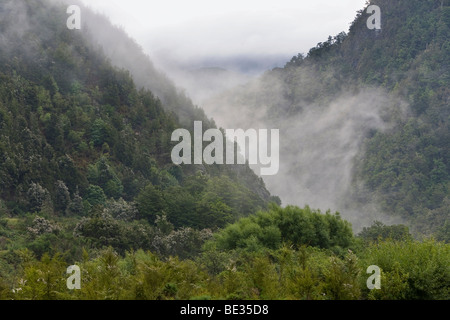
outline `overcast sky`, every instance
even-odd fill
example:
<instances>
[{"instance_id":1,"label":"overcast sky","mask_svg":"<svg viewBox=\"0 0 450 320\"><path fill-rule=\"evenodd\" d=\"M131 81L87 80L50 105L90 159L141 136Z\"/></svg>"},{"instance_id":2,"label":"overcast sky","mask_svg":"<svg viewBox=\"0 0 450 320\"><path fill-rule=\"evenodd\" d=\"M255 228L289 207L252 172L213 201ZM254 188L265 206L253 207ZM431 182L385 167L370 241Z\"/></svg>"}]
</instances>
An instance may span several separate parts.
<instances>
[{"instance_id":1,"label":"overcast sky","mask_svg":"<svg viewBox=\"0 0 450 320\"><path fill-rule=\"evenodd\" d=\"M171 60L181 63L206 60L212 57L223 59L238 56L252 57L263 56L291 57L299 52L306 53L319 42L327 39L328 35L335 35L342 31L348 31L349 25L356 16L356 11L364 7L366 0L215 0L81 0L87 5L99 12L109 16L112 22L123 27L144 49L156 63Z\"/></svg>"}]
</instances>

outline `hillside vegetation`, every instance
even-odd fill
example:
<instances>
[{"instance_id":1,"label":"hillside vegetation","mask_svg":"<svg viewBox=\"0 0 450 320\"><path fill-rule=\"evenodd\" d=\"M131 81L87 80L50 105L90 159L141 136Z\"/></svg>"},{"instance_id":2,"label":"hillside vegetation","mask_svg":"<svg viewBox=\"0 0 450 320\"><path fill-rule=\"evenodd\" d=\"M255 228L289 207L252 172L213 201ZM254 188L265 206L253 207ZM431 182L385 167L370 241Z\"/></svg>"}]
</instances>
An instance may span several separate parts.
<instances>
[{"instance_id":1,"label":"hillside vegetation","mask_svg":"<svg viewBox=\"0 0 450 320\"><path fill-rule=\"evenodd\" d=\"M412 13L403 19L396 5L406 5L406 1L375 1L386 8L386 22L409 23L404 32L423 27L424 33L415 40L408 36L387 54L380 54L387 48L389 27L376 37L383 40L375 43L361 26L363 18L358 16L348 34L318 45L305 57L296 57L282 69L268 72L262 81L276 75L292 89L287 99L292 114L302 109L296 98L327 101L341 81L333 77L319 89L329 94L316 96L299 82L305 69L311 69L318 78L339 65L338 75L354 83L359 81L383 87L410 100L412 113L406 121L399 115L394 130L375 132L365 141L365 154L358 159L358 178L365 181L370 191L380 195L384 207L394 214L411 216L412 225L426 234L436 232L436 239L414 239L406 225L385 225L378 221L355 235L350 224L337 212L289 205L282 207L280 199L267 191L264 182L246 165L174 165L170 156L173 145L171 134L177 127L192 130L193 120L202 121L204 129L216 127L214 123L166 78L157 72L138 46L121 31L83 7L90 22L81 32L66 28L67 5L45 0L0 0L0 300L100 299L134 299L448 299L450 295L450 246L441 240L448 240L448 189L449 185L448 112L448 5L441 1L407 1ZM369 290L366 283L369 265L380 266L382 286L380 290ZM81 289L71 290L67 287L67 268L75 264L81 269ZM115 53L108 51L107 39L101 29L122 47ZM364 50L381 52L372 66L365 61ZM278 120L289 115L272 104L270 113ZM430 19L425 24L408 17L413 14ZM393 59L402 50L407 50L403 60Z\"/></svg>"},{"instance_id":2,"label":"hillside vegetation","mask_svg":"<svg viewBox=\"0 0 450 320\"><path fill-rule=\"evenodd\" d=\"M297 190L290 198L295 200L311 190L310 197L303 200L310 205L315 194L332 199L333 208L352 213L349 217L354 222L361 220L366 212L371 210L403 221L417 234L433 235L448 242L450 207L450 31L450 2L445 1L374 0L367 4L380 6L381 14L381 30L371 30L365 25L371 15L363 8L352 23L348 34L342 32L318 44L307 53L295 56L283 67L266 72L260 79L225 93L210 102L222 109L252 115L254 110L262 110L255 116L248 116L245 121L258 125L280 128L282 154L280 168L284 166L283 183L274 181L274 190L286 190L285 183ZM368 202L377 209L369 209ZM324 199L319 198L316 203L322 203Z\"/></svg>"}]
</instances>

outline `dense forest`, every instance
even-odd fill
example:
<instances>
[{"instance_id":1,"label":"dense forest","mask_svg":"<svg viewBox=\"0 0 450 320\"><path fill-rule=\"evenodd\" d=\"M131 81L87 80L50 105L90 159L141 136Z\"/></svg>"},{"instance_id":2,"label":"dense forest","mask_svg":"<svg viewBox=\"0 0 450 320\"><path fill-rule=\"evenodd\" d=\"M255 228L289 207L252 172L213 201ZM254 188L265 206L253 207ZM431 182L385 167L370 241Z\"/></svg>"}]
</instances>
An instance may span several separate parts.
<instances>
[{"instance_id":1,"label":"dense forest","mask_svg":"<svg viewBox=\"0 0 450 320\"><path fill-rule=\"evenodd\" d=\"M159 74L137 44L121 30L83 7L89 18L81 31L66 28L67 4L44 0L0 0L0 299L34 300L45 299L151 299L448 299L450 295L450 253L448 224L449 202L449 65L449 7L445 1L407 1L411 14L401 10L404 1L371 1L385 8L386 25L404 25L402 32L384 28L377 43L366 34L362 12L356 17L348 35L341 34L312 49L306 57L299 55L286 64L285 68L269 71L261 81L276 75L288 84L291 105L285 111L274 105L269 113L275 120L300 111L302 101L331 99L341 78L382 87L410 99L412 114L406 121L399 116L394 130L372 133L365 142L365 153L358 158L358 177L366 182L366 188L382 199L383 209L399 215L409 215L421 238L410 232L409 225L386 225L378 220L355 234L351 224L338 212L282 204L278 196L270 194L263 181L246 165L174 165L170 156L173 145L171 134L177 127L192 130L193 120L203 121L204 131L217 125L165 76ZM310 91L302 82L302 73L313 73L319 78L338 66L339 78L329 77L319 89L330 94ZM366 268L375 264L381 268L382 289L368 290ZM81 289L68 290L66 269L71 264L81 268ZM106 43L113 38L120 50L109 52ZM364 51L376 57L368 62Z\"/></svg>"}]
</instances>

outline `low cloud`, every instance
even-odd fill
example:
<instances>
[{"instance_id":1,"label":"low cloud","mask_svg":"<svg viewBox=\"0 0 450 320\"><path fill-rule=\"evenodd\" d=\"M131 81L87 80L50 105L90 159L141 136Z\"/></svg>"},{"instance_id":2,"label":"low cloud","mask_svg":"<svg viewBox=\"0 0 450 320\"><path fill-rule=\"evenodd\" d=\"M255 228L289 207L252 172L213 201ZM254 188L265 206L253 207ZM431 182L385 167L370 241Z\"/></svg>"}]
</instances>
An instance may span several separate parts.
<instances>
[{"instance_id":1,"label":"low cloud","mask_svg":"<svg viewBox=\"0 0 450 320\"><path fill-rule=\"evenodd\" d=\"M316 103L302 103L301 108L288 114L293 107L286 97L287 86L276 77L265 77L264 82L260 79L248 85L221 95L204 103L202 107L213 117L218 125L230 128L280 128L280 169L277 175L263 177L266 185L271 193L280 197L284 205L291 204L302 206L306 205L326 211L340 211L345 218L352 222L355 230L371 224L375 220L380 220L386 223L396 222L380 211L375 197L367 192L363 182L355 179L355 169L356 159L364 154L363 148L365 139L376 131L384 132L393 128L392 114L396 114L403 118L407 113L408 107L405 103L390 95L381 89L369 88L362 88L355 90L344 90L337 94L328 102ZM365 197L365 202L355 200L359 197Z\"/></svg>"}]
</instances>

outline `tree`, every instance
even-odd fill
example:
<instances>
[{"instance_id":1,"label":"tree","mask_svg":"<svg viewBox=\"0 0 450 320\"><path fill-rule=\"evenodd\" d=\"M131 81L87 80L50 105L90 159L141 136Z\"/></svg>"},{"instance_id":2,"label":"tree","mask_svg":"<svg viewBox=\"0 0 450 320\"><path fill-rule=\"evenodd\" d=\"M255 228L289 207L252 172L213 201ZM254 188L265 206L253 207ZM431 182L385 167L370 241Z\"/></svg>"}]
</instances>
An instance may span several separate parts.
<instances>
[{"instance_id":1,"label":"tree","mask_svg":"<svg viewBox=\"0 0 450 320\"><path fill-rule=\"evenodd\" d=\"M224 250L230 250L238 248L243 248L252 251L256 251L262 248L278 249L282 243L290 243L295 246L307 245L340 250L347 248L352 244L353 236L350 224L346 221L342 220L338 214L333 215L328 212L324 215L318 210L312 210L308 207L301 209L299 207L291 206L284 208L272 205L270 211L261 211L248 217L240 219L235 223L228 226L216 234L215 239L218 248Z\"/></svg>"},{"instance_id":2,"label":"tree","mask_svg":"<svg viewBox=\"0 0 450 320\"><path fill-rule=\"evenodd\" d=\"M83 199L79 194L78 187L68 207L68 213L72 214L73 215L79 215L83 213L84 212Z\"/></svg>"},{"instance_id":3,"label":"tree","mask_svg":"<svg viewBox=\"0 0 450 320\"><path fill-rule=\"evenodd\" d=\"M195 227L195 216L196 200L193 195L184 188L180 186L175 186L164 190L164 198L167 205L167 217L172 224L176 227Z\"/></svg>"},{"instance_id":4,"label":"tree","mask_svg":"<svg viewBox=\"0 0 450 320\"><path fill-rule=\"evenodd\" d=\"M138 218L138 211L135 202L127 202L121 198L118 200L109 200L106 204L104 211L110 215L117 220L128 221L132 221Z\"/></svg>"},{"instance_id":5,"label":"tree","mask_svg":"<svg viewBox=\"0 0 450 320\"><path fill-rule=\"evenodd\" d=\"M117 199L122 195L123 191L123 187L122 183L115 172L113 168L109 163L107 157L103 156L94 165L90 165L88 169L88 178L91 183L100 186L104 191L107 196Z\"/></svg>"},{"instance_id":6,"label":"tree","mask_svg":"<svg viewBox=\"0 0 450 320\"><path fill-rule=\"evenodd\" d=\"M106 197L101 187L96 185L90 185L86 193L85 199L86 199L89 204L93 206L100 205L104 205L106 201Z\"/></svg>"},{"instance_id":7,"label":"tree","mask_svg":"<svg viewBox=\"0 0 450 320\"><path fill-rule=\"evenodd\" d=\"M51 203L50 194L47 189L43 188L39 183L33 183L35 182L31 183L30 187L27 192L28 208L31 212L40 212L43 208L46 203L50 204Z\"/></svg>"},{"instance_id":8,"label":"tree","mask_svg":"<svg viewBox=\"0 0 450 320\"><path fill-rule=\"evenodd\" d=\"M53 223L52 223L44 218L39 216L35 216L31 226L27 228L28 233L34 237L36 237L42 234L47 233L58 233L61 229L61 227Z\"/></svg>"},{"instance_id":9,"label":"tree","mask_svg":"<svg viewBox=\"0 0 450 320\"><path fill-rule=\"evenodd\" d=\"M228 223L232 222L232 209L227 205L223 201L220 196L217 195L207 191L197 203L195 211L194 224L196 227L201 229L208 228L224 227Z\"/></svg>"},{"instance_id":10,"label":"tree","mask_svg":"<svg viewBox=\"0 0 450 320\"><path fill-rule=\"evenodd\" d=\"M66 285L66 280L64 277L64 272L67 265L60 254L55 254L52 258L48 254L44 254L39 261L33 261L24 267L23 276L21 283L21 286L13 291L13 295L14 299L35 300L53 300L58 298L59 294L67 290Z\"/></svg>"},{"instance_id":11,"label":"tree","mask_svg":"<svg viewBox=\"0 0 450 320\"><path fill-rule=\"evenodd\" d=\"M166 208L166 204L163 197L162 192L156 187L149 183L139 194L136 199L136 202L139 213L142 217L148 220L149 222L154 223L158 215L162 215Z\"/></svg>"},{"instance_id":12,"label":"tree","mask_svg":"<svg viewBox=\"0 0 450 320\"><path fill-rule=\"evenodd\" d=\"M412 238L410 233L408 227L404 225L396 225L388 226L379 221L375 221L370 227L364 227L362 231L357 236L367 241L375 242L388 239L400 241L401 240L408 240Z\"/></svg>"},{"instance_id":13,"label":"tree","mask_svg":"<svg viewBox=\"0 0 450 320\"><path fill-rule=\"evenodd\" d=\"M76 226L73 232L76 237L81 236L91 241L99 247L110 246L119 249L123 252L125 249L129 249L128 244L125 240L124 230L116 219L115 221L111 216L104 214L98 214L98 213L89 218L83 218Z\"/></svg>"},{"instance_id":14,"label":"tree","mask_svg":"<svg viewBox=\"0 0 450 320\"><path fill-rule=\"evenodd\" d=\"M330 265L325 271L324 288L326 298L333 300L354 300L360 298L360 288L358 284L358 278L360 271L357 264L358 260L355 254L349 252L342 260L334 256L330 257Z\"/></svg>"},{"instance_id":15,"label":"tree","mask_svg":"<svg viewBox=\"0 0 450 320\"><path fill-rule=\"evenodd\" d=\"M64 134L61 123L60 117L56 114L52 113L50 117L50 119L46 127L46 138L50 145L52 145L55 150L62 151L64 146Z\"/></svg>"},{"instance_id":16,"label":"tree","mask_svg":"<svg viewBox=\"0 0 450 320\"><path fill-rule=\"evenodd\" d=\"M67 187L63 181L58 180L55 184L55 198L54 202L55 210L60 213L65 214L70 202L70 195L69 191Z\"/></svg>"},{"instance_id":17,"label":"tree","mask_svg":"<svg viewBox=\"0 0 450 320\"><path fill-rule=\"evenodd\" d=\"M450 295L450 272L449 268L450 256L450 246L443 243L432 240L417 241L411 240L396 241L390 240L387 240L371 244L367 249L364 255L364 265L376 265L382 270L381 286L381 290L370 295L372 298L381 299L433 300L448 299Z\"/></svg>"},{"instance_id":18,"label":"tree","mask_svg":"<svg viewBox=\"0 0 450 320\"><path fill-rule=\"evenodd\" d=\"M110 135L110 130L108 124L103 120L99 118L95 119L92 125L91 134L91 140L94 145L94 146L98 147L102 146L104 142L109 142L108 139Z\"/></svg>"}]
</instances>

